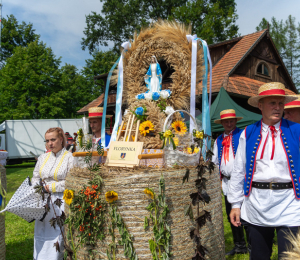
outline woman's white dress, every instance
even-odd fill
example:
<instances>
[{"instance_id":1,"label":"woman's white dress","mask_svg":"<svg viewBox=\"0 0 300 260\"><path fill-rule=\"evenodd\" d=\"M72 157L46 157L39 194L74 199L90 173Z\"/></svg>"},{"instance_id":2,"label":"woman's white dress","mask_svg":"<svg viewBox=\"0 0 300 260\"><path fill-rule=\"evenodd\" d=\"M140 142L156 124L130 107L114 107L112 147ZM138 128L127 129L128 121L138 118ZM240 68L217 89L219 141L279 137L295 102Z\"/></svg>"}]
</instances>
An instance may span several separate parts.
<instances>
[{"instance_id":1,"label":"woman's white dress","mask_svg":"<svg viewBox=\"0 0 300 260\"><path fill-rule=\"evenodd\" d=\"M53 202L59 197L63 202L60 208L54 204L54 208L57 215L61 215L61 213L64 209L63 193L65 189L65 179L68 172L73 166L73 158L72 153L69 152L64 148L56 154L51 152L43 154L39 157L33 173L32 184L38 183L41 177L49 187L51 193L51 197ZM61 235L60 229L56 224L55 228L51 227L49 222L51 218L55 217L52 205L50 205L50 211L43 221L35 220L34 243L34 260L58 260L63 259L63 253L64 249L63 244L63 239ZM56 252L54 245L57 241L60 246L60 252Z\"/></svg>"},{"instance_id":2,"label":"woman's white dress","mask_svg":"<svg viewBox=\"0 0 300 260\"><path fill-rule=\"evenodd\" d=\"M152 63L151 66L151 81L150 86L151 92L159 92L160 86L159 82L159 78L157 76L157 72L156 74L157 69L157 65L156 63Z\"/></svg>"}]
</instances>

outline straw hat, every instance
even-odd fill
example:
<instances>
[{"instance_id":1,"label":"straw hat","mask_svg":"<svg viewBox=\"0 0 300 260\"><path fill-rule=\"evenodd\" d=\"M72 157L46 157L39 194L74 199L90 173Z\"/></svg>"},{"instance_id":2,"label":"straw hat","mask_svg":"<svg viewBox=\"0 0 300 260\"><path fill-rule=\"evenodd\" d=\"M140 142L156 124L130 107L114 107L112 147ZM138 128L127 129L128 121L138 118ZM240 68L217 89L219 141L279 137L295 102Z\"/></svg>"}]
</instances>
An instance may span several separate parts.
<instances>
[{"instance_id":1,"label":"straw hat","mask_svg":"<svg viewBox=\"0 0 300 260\"><path fill-rule=\"evenodd\" d=\"M267 83L262 85L258 90L258 95L250 98L248 100L248 104L252 105L250 106L258 107L258 103L260 99L267 97L277 96L280 97L285 97L284 104L288 103L296 99L296 97L290 96L285 95L285 87L282 83L276 82L270 82L272 83Z\"/></svg>"},{"instance_id":2,"label":"straw hat","mask_svg":"<svg viewBox=\"0 0 300 260\"><path fill-rule=\"evenodd\" d=\"M300 95L291 95L289 96L296 97L297 99L291 102L285 104L284 109L295 108L300 108Z\"/></svg>"},{"instance_id":3,"label":"straw hat","mask_svg":"<svg viewBox=\"0 0 300 260\"><path fill-rule=\"evenodd\" d=\"M220 112L220 119L215 120L214 123L219 124L221 124L221 120L236 118L238 122L239 121L244 117L236 117L236 113L234 109L226 109L228 110L224 110Z\"/></svg>"},{"instance_id":4,"label":"straw hat","mask_svg":"<svg viewBox=\"0 0 300 260\"><path fill-rule=\"evenodd\" d=\"M89 118L102 118L103 112L103 107L92 107L88 109L89 115L88 119ZM111 115L106 115L106 118L110 118L113 116Z\"/></svg>"}]
</instances>

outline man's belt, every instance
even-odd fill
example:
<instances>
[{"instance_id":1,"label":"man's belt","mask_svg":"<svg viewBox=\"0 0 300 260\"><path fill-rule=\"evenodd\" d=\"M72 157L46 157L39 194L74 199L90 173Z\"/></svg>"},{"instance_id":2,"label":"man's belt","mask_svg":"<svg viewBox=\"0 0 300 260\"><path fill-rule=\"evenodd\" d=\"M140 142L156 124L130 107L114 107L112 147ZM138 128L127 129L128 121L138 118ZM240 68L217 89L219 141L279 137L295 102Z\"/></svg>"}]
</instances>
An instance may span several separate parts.
<instances>
[{"instance_id":1,"label":"man's belt","mask_svg":"<svg viewBox=\"0 0 300 260\"><path fill-rule=\"evenodd\" d=\"M222 174L221 173L222 178L226 178L226 179L230 180L230 177L226 176Z\"/></svg>"},{"instance_id":2,"label":"man's belt","mask_svg":"<svg viewBox=\"0 0 300 260\"><path fill-rule=\"evenodd\" d=\"M293 188L292 182L283 183L273 182L268 182L270 183L264 182L254 182L253 180L252 185L253 188L262 189L269 189L273 190L288 189Z\"/></svg>"}]
</instances>

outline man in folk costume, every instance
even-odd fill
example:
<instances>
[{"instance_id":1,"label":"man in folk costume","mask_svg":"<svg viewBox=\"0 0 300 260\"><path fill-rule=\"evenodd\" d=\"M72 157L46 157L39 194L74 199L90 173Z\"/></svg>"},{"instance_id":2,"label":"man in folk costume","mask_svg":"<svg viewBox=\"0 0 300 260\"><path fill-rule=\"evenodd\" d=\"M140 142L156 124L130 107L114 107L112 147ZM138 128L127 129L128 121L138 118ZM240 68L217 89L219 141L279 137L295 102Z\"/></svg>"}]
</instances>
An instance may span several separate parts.
<instances>
[{"instance_id":1,"label":"man in folk costume","mask_svg":"<svg viewBox=\"0 0 300 260\"><path fill-rule=\"evenodd\" d=\"M91 129L93 133L93 143L98 143L100 146L101 140L101 135L102 121L103 111L103 107L91 107L93 108L89 108L89 122ZM108 146L110 141L111 136L109 135L105 132L105 146ZM106 118L108 118L112 117L112 115L106 115Z\"/></svg>"},{"instance_id":2,"label":"man in folk costume","mask_svg":"<svg viewBox=\"0 0 300 260\"><path fill-rule=\"evenodd\" d=\"M236 122L242 119L242 117L236 117L235 110L231 109L227 109L220 112L220 119L213 121L217 124L222 124L225 130L223 134L218 137L215 142L213 152L214 154L212 160L215 164L219 166L220 176L222 183L222 188L225 200L226 211L229 223L231 222L229 216L231 209L231 204L228 202L227 197L228 186L230 181L231 175L233 168L236 151L239 143L240 133L241 135L242 130L236 127ZM226 254L227 255L243 254L247 252L246 241L245 243L243 227L236 227L231 224L232 231L234 243L235 245L233 249Z\"/></svg>"},{"instance_id":3,"label":"man in folk costume","mask_svg":"<svg viewBox=\"0 0 300 260\"><path fill-rule=\"evenodd\" d=\"M295 97L285 96L285 89L284 84L273 82L262 85L259 89L257 96L251 97L248 101L249 104L260 109L262 113L262 120L246 127L240 136L239 145L236 155L234 167L231 177L228 194L228 200L232 205L230 216L232 224L237 227L242 223L247 225L251 247L250 259L257 260L269 260L272 253L272 247L275 228L277 235L279 260L282 252L287 251L289 244L285 234L291 232L295 235L300 225L300 183L300 172L299 168L300 164L299 151L300 143L299 139L300 135L300 125L282 118L284 108L284 104L295 100Z\"/></svg>"},{"instance_id":4,"label":"man in folk costume","mask_svg":"<svg viewBox=\"0 0 300 260\"><path fill-rule=\"evenodd\" d=\"M286 119L300 124L300 95L291 95L296 98L298 98L297 99L293 101L286 104L285 103L284 110L284 118Z\"/></svg>"}]
</instances>

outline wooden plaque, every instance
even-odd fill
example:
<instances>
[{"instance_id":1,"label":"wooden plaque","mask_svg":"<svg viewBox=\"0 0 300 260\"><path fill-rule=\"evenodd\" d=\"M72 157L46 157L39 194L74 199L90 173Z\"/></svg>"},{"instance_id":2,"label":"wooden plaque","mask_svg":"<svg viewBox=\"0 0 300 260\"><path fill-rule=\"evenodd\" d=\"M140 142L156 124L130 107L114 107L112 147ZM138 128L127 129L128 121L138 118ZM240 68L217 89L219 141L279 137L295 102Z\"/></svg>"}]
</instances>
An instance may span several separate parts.
<instances>
[{"instance_id":1,"label":"wooden plaque","mask_svg":"<svg viewBox=\"0 0 300 260\"><path fill-rule=\"evenodd\" d=\"M115 142L111 142L109 151L107 156L106 165L110 166L123 167L129 167L138 166L139 164L139 156L142 152L143 146L143 142L129 142L113 141Z\"/></svg>"}]
</instances>

